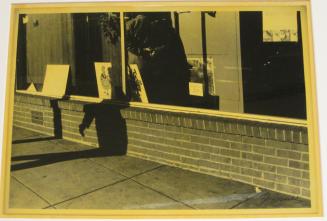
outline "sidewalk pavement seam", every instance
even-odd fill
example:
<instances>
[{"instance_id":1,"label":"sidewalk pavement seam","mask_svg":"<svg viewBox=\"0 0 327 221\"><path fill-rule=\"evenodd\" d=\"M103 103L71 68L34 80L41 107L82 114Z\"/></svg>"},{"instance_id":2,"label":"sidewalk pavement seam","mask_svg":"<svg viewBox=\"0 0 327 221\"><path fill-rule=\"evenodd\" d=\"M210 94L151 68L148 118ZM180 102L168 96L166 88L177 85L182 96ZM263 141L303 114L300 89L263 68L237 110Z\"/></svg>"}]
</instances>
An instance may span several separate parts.
<instances>
[{"instance_id":1,"label":"sidewalk pavement seam","mask_svg":"<svg viewBox=\"0 0 327 221\"><path fill-rule=\"evenodd\" d=\"M102 166L107 169L115 172L125 177L128 177L128 180L131 180L146 188L151 190L174 201L182 204L192 209L196 209L195 208L187 204L182 201L180 201L169 196L157 190L150 187L139 182L134 179L133 178L158 169L162 167L167 166L162 164L156 167L142 172L134 175L130 177L127 176L119 172L105 166L100 163L96 162L93 160L89 158L88 159L96 163L97 164Z\"/></svg>"},{"instance_id":2,"label":"sidewalk pavement seam","mask_svg":"<svg viewBox=\"0 0 327 221\"><path fill-rule=\"evenodd\" d=\"M58 209L54 207L55 206L50 205L41 209Z\"/></svg>"},{"instance_id":3,"label":"sidewalk pavement seam","mask_svg":"<svg viewBox=\"0 0 327 221\"><path fill-rule=\"evenodd\" d=\"M10 176L22 185L33 193L38 197L45 202L50 206L51 206L51 203L35 191L33 189L26 185L13 175Z\"/></svg>"},{"instance_id":4,"label":"sidewalk pavement seam","mask_svg":"<svg viewBox=\"0 0 327 221\"><path fill-rule=\"evenodd\" d=\"M133 176L129 177L106 167L98 163L91 160L92 159L86 158L89 160L109 170L119 174L125 177L126 178L119 181L109 184L99 188L93 190L79 195L63 201L52 204L49 205L52 206L55 208L56 208L55 206L68 201L79 198L79 197L84 196L102 189L115 185L119 183L125 182L126 181L131 180L135 182L132 178L143 174L154 170L166 165L161 165L156 167L142 172ZM149 187L148 189L150 189ZM175 199L174 201L176 201Z\"/></svg>"},{"instance_id":5,"label":"sidewalk pavement seam","mask_svg":"<svg viewBox=\"0 0 327 221\"><path fill-rule=\"evenodd\" d=\"M192 209L196 209L191 206L183 202L173 198L155 189L141 183L134 179L133 178L158 169L162 167L168 166L166 165L162 164L156 167L142 172L134 175L128 178L130 179L127 180L131 180L140 185L157 193L170 199L174 201L182 204ZM117 171L113 170L114 171L123 176L127 177L127 176ZM110 170L112 170L105 166L96 162L94 162ZM89 160L93 161L92 159Z\"/></svg>"},{"instance_id":6,"label":"sidewalk pavement seam","mask_svg":"<svg viewBox=\"0 0 327 221\"><path fill-rule=\"evenodd\" d=\"M141 183L132 178L130 179L132 180L140 185L153 191L170 199L174 201L182 204L189 208L193 209L197 209L187 204L182 201L180 201L169 196L155 189Z\"/></svg>"},{"instance_id":7,"label":"sidewalk pavement seam","mask_svg":"<svg viewBox=\"0 0 327 221\"><path fill-rule=\"evenodd\" d=\"M56 208L55 206L68 201L79 198L80 197L97 191L114 185L129 180L131 180L146 188L151 190L174 201L182 204L190 208L194 209L194 208L169 196L159 191L142 184L133 179L133 178L144 174L160 168L165 166L167 166L162 164L154 168L149 169L142 172L129 177L124 174L106 166L102 164L97 162L91 158L85 158L88 160L112 172L114 172L126 178L114 183L109 184L104 186L73 197L60 202L59 202L52 204L45 200L45 201L50 205L42 209L47 209L51 207ZM62 146L63 148L67 150L71 150L72 149L65 147L67 146L61 143L55 141L57 140L49 140L45 142L47 142ZM34 193L40 197L42 199L44 198L40 196L36 192L31 190Z\"/></svg>"},{"instance_id":8,"label":"sidewalk pavement seam","mask_svg":"<svg viewBox=\"0 0 327 221\"><path fill-rule=\"evenodd\" d=\"M162 164L160 165L155 167L144 171L134 175L130 176L128 176L120 172L106 166L93 160L93 158L85 158L96 164L103 167L104 168L116 173L120 175L130 179L135 177L152 171L160 168L165 166L167 166Z\"/></svg>"},{"instance_id":9,"label":"sidewalk pavement seam","mask_svg":"<svg viewBox=\"0 0 327 221\"><path fill-rule=\"evenodd\" d=\"M139 182L136 180L132 178L134 178L157 169L167 165L162 164L159 166L142 172L129 177L117 171L102 164L97 162L91 158L85 158L87 159L98 165L102 166L102 167L125 177L129 179L127 179L123 181L132 180L140 185L153 191L174 201L182 204L192 209L197 209L193 207L182 201L180 201L169 196L157 190ZM229 209L232 209L251 199L255 197L255 196L248 198L243 201L236 204L230 207ZM50 140L47 142L53 142L63 147L68 150L64 144L56 142L55 140ZM94 192L98 190L93 191Z\"/></svg>"},{"instance_id":10,"label":"sidewalk pavement seam","mask_svg":"<svg viewBox=\"0 0 327 221\"><path fill-rule=\"evenodd\" d=\"M111 171L117 173L122 176L126 178L126 179L120 181L124 182L128 180L131 180L142 186L155 192L174 201L182 204L189 208L193 209L197 209L183 202L173 198L157 190L150 187L139 182L134 179L132 179L136 177L155 170L168 165L162 164L158 166L134 175L129 177L122 173L106 166L102 164L97 162L91 158L85 158L88 160L98 165L102 166L102 167ZM99 190L111 186L109 185L86 193L80 195L64 201L51 205L52 207L53 205L55 209L55 206L67 201L69 201L88 194L95 192ZM64 148L68 150L71 150L64 145L64 144L56 142L55 140L50 140L46 142L52 142L63 147ZM116 184L121 182L116 182L118 183L113 183Z\"/></svg>"},{"instance_id":11,"label":"sidewalk pavement seam","mask_svg":"<svg viewBox=\"0 0 327 221\"><path fill-rule=\"evenodd\" d=\"M259 196L258 195L254 195L254 196L247 198L245 200L238 203L230 207L229 209L233 209L239 206L244 203L245 203L250 200L255 198ZM267 200L266 196L269 194L267 192L263 192L265 193L260 194L260 197L265 197L264 201L262 203L266 200Z\"/></svg>"},{"instance_id":12,"label":"sidewalk pavement seam","mask_svg":"<svg viewBox=\"0 0 327 221\"><path fill-rule=\"evenodd\" d=\"M30 135L17 139L13 140L15 139L11 139L11 142L14 142L20 140L32 138L38 138L42 137L42 133L41 135Z\"/></svg>"},{"instance_id":13,"label":"sidewalk pavement seam","mask_svg":"<svg viewBox=\"0 0 327 221\"><path fill-rule=\"evenodd\" d=\"M65 202L75 199L80 198L82 196L84 196L97 191L114 185L124 182L130 179L126 178L121 180L120 180L116 182L103 186L92 190L76 196L70 198L53 204L50 204L50 206L54 207L56 209L55 205L56 206Z\"/></svg>"}]
</instances>

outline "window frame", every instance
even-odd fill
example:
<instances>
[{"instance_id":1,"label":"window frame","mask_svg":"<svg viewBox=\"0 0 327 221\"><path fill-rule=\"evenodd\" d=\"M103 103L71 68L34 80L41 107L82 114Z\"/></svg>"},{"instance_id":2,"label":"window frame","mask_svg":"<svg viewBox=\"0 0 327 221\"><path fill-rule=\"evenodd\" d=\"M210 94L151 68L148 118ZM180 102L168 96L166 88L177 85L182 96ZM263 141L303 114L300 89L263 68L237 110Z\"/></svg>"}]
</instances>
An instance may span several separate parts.
<instances>
[{"instance_id":1,"label":"window frame","mask_svg":"<svg viewBox=\"0 0 327 221\"><path fill-rule=\"evenodd\" d=\"M200 12L207 9L212 11L212 7L215 7L217 12L222 11L261 11L266 7L276 6L281 7L293 7L298 6L301 16L301 23L304 70L305 87L307 119L303 119L283 117L276 116L246 113L229 112L218 110L162 104L137 102L131 101L121 101L113 100L107 101L98 97L74 95L65 95L64 97L73 101L84 101L92 103L106 102L115 104L119 104L155 110L164 110L174 112L179 112L209 116L218 116L234 119L239 119L264 122L269 123L277 123L281 124L308 127L310 122L309 117L312 113L311 106L315 99L312 99L312 87L308 87L312 82L309 68L312 62L312 57L307 54L310 46L312 47L311 43L308 38L308 19L309 14L307 2L299 1L293 1L291 2L269 2L246 4L236 3L224 4L217 2L206 2L201 5L193 5L188 2L174 2L178 7L183 7L182 11L188 10ZM117 2L119 3L109 3L114 7L109 7L111 12L120 12L120 27L121 63L122 91L126 96L126 64L125 29L124 13L135 11L135 7ZM90 12L95 13L100 13L107 12L108 4L104 3L87 9L83 4L73 9L65 7L61 9L60 13L86 13ZM43 13L59 13L54 6L51 11L45 11L46 5L40 5L36 12L31 6L21 7L17 5L16 14ZM142 9L137 11L152 12L154 7L158 11L170 11L175 12L176 8L166 4L158 10L158 4L139 4ZM17 93L21 93L32 94L38 96L44 96L59 99L63 97L43 95L39 92L29 92L22 90L16 90Z\"/></svg>"}]
</instances>

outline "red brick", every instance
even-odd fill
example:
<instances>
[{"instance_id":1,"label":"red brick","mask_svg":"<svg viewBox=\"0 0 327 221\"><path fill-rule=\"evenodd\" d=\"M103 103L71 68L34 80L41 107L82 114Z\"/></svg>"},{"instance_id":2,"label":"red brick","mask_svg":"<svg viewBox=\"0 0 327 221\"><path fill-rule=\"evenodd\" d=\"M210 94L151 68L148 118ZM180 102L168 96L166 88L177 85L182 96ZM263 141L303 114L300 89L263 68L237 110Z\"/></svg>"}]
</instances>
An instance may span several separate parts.
<instances>
[{"instance_id":1,"label":"red brick","mask_svg":"<svg viewBox=\"0 0 327 221\"><path fill-rule=\"evenodd\" d=\"M252 148L252 145L250 144L241 143L231 142L230 144L230 148L234 150L239 150L244 151L251 152Z\"/></svg>"},{"instance_id":2,"label":"red brick","mask_svg":"<svg viewBox=\"0 0 327 221\"><path fill-rule=\"evenodd\" d=\"M210 138L209 140L208 138L210 145L211 145L219 147L224 147L229 148L230 146L230 142L220 139L218 139Z\"/></svg>"},{"instance_id":3,"label":"red brick","mask_svg":"<svg viewBox=\"0 0 327 221\"><path fill-rule=\"evenodd\" d=\"M309 170L309 164L307 163L302 162L298 161L290 160L289 163L289 167L299 169L305 170Z\"/></svg>"},{"instance_id":4,"label":"red brick","mask_svg":"<svg viewBox=\"0 0 327 221\"><path fill-rule=\"evenodd\" d=\"M295 178L289 177L288 178L288 184L295 186L305 187L306 188L310 188L310 182L305 180Z\"/></svg>"},{"instance_id":5,"label":"red brick","mask_svg":"<svg viewBox=\"0 0 327 221\"><path fill-rule=\"evenodd\" d=\"M256 185L258 185L266 188L273 189L275 188L275 183L273 182L268 181L255 178L253 178L253 183Z\"/></svg>"},{"instance_id":6,"label":"red brick","mask_svg":"<svg viewBox=\"0 0 327 221\"><path fill-rule=\"evenodd\" d=\"M277 152L277 156L289 159L299 159L297 160L301 159L301 153L299 152L294 151L290 150L288 150L278 149Z\"/></svg>"},{"instance_id":7,"label":"red brick","mask_svg":"<svg viewBox=\"0 0 327 221\"><path fill-rule=\"evenodd\" d=\"M253 166L252 164L254 163L251 161L244 160L238 159L233 159L231 160L233 165L241 167L252 168Z\"/></svg>"},{"instance_id":8,"label":"red brick","mask_svg":"<svg viewBox=\"0 0 327 221\"><path fill-rule=\"evenodd\" d=\"M277 167L277 174L280 175L284 175L294 177L301 177L301 171L293 169L282 167Z\"/></svg>"},{"instance_id":9,"label":"red brick","mask_svg":"<svg viewBox=\"0 0 327 221\"><path fill-rule=\"evenodd\" d=\"M307 198L310 198L311 194L310 195L310 190L308 189L303 188L301 191L301 195Z\"/></svg>"},{"instance_id":10,"label":"red brick","mask_svg":"<svg viewBox=\"0 0 327 221\"><path fill-rule=\"evenodd\" d=\"M253 169L254 169L270 172L274 172L276 171L276 167L272 165L262 163L254 162L253 163Z\"/></svg>"},{"instance_id":11,"label":"red brick","mask_svg":"<svg viewBox=\"0 0 327 221\"><path fill-rule=\"evenodd\" d=\"M299 187L297 187L281 184L276 184L276 189L280 191L296 195L300 195L301 192Z\"/></svg>"},{"instance_id":12,"label":"red brick","mask_svg":"<svg viewBox=\"0 0 327 221\"><path fill-rule=\"evenodd\" d=\"M241 168L241 173L247 175L248 175L259 178L262 177L262 172L260 171L247 168Z\"/></svg>"},{"instance_id":13,"label":"red brick","mask_svg":"<svg viewBox=\"0 0 327 221\"><path fill-rule=\"evenodd\" d=\"M220 152L222 155L236 157L240 157L240 151L238 151L227 149L221 149Z\"/></svg>"},{"instance_id":14,"label":"red brick","mask_svg":"<svg viewBox=\"0 0 327 221\"><path fill-rule=\"evenodd\" d=\"M251 176L249 176L241 175L237 173L237 174L232 173L231 172L230 177L234 180L242 181L248 183L252 183L252 181L253 177Z\"/></svg>"},{"instance_id":15,"label":"red brick","mask_svg":"<svg viewBox=\"0 0 327 221\"><path fill-rule=\"evenodd\" d=\"M245 159L257 161L263 161L263 156L258 154L254 154L250 153L242 152L242 158Z\"/></svg>"},{"instance_id":16,"label":"red brick","mask_svg":"<svg viewBox=\"0 0 327 221\"><path fill-rule=\"evenodd\" d=\"M266 146L275 147L273 148L289 149L293 149L290 147L292 147L291 143L278 141L274 140L267 140L266 142Z\"/></svg>"},{"instance_id":17,"label":"red brick","mask_svg":"<svg viewBox=\"0 0 327 221\"><path fill-rule=\"evenodd\" d=\"M213 161L221 163L225 163L227 164L231 163L231 158L229 157L227 157L219 155L214 154L210 154L210 160Z\"/></svg>"},{"instance_id":18,"label":"red brick","mask_svg":"<svg viewBox=\"0 0 327 221\"><path fill-rule=\"evenodd\" d=\"M242 142L245 143L247 143L257 145L265 145L265 140L260 138L251 137L243 136L242 138Z\"/></svg>"},{"instance_id":19,"label":"red brick","mask_svg":"<svg viewBox=\"0 0 327 221\"><path fill-rule=\"evenodd\" d=\"M286 185L287 181L287 176L279 175L271 173L264 173L264 179L265 179L273 181L280 183L285 183Z\"/></svg>"},{"instance_id":20,"label":"red brick","mask_svg":"<svg viewBox=\"0 0 327 221\"><path fill-rule=\"evenodd\" d=\"M253 145L252 149L253 151L253 152L261 154L270 155L275 155L275 148L264 147L262 146Z\"/></svg>"},{"instance_id":21,"label":"red brick","mask_svg":"<svg viewBox=\"0 0 327 221\"><path fill-rule=\"evenodd\" d=\"M283 158L279 158L273 157L264 156L264 162L267 163L278 166L287 166L288 164L288 160Z\"/></svg>"}]
</instances>

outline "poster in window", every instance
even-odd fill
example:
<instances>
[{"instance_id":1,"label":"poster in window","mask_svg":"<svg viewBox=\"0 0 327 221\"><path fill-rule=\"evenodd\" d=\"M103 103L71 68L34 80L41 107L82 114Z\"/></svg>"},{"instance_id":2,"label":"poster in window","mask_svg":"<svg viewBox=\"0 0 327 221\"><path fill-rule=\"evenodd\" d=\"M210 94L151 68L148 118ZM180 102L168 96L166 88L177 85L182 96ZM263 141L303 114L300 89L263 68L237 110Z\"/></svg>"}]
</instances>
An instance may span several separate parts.
<instances>
[{"instance_id":1,"label":"poster in window","mask_svg":"<svg viewBox=\"0 0 327 221\"><path fill-rule=\"evenodd\" d=\"M113 81L111 73L111 68L112 66L110 62L95 62L95 70L97 83L99 98L106 99L111 99L113 96Z\"/></svg>"},{"instance_id":2,"label":"poster in window","mask_svg":"<svg viewBox=\"0 0 327 221\"><path fill-rule=\"evenodd\" d=\"M192 66L191 70L191 74L189 86L189 91L190 95L200 96L204 96L200 89L204 90L205 86L204 87L205 82L204 77L205 79L205 73L208 77L208 90L210 95L214 95L215 93L214 67L213 62L213 58L206 58L206 71L204 71L204 64L202 56L200 57L188 57L187 59L188 63Z\"/></svg>"},{"instance_id":3,"label":"poster in window","mask_svg":"<svg viewBox=\"0 0 327 221\"><path fill-rule=\"evenodd\" d=\"M131 95L133 99L139 101L143 103L148 103L148 100L146 92L139 68L138 68L137 64L129 64L128 70L128 74L129 84L131 88L131 92L134 93Z\"/></svg>"},{"instance_id":4,"label":"poster in window","mask_svg":"<svg viewBox=\"0 0 327 221\"><path fill-rule=\"evenodd\" d=\"M64 96L66 91L67 84L69 72L69 65L49 65L49 63L46 67L46 72L43 86L42 90L42 94L49 96Z\"/></svg>"}]
</instances>

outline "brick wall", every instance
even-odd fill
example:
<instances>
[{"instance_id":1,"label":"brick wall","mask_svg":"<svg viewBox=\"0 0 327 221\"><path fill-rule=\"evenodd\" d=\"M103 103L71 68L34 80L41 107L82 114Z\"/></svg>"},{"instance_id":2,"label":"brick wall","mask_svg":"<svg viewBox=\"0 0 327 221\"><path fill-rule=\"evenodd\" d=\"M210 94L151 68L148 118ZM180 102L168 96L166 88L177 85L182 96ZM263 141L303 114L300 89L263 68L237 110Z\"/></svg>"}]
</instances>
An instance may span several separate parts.
<instances>
[{"instance_id":1,"label":"brick wall","mask_svg":"<svg viewBox=\"0 0 327 221\"><path fill-rule=\"evenodd\" d=\"M21 127L28 129L39 131L45 134L50 135L54 135L54 124L53 120L54 116L52 107L49 99L45 97L38 97L30 95L20 95L15 95L14 108L13 125ZM33 118L36 115L43 116L38 119Z\"/></svg>"},{"instance_id":2,"label":"brick wall","mask_svg":"<svg viewBox=\"0 0 327 221\"><path fill-rule=\"evenodd\" d=\"M310 199L309 166L307 128L300 126L284 125L276 123L264 123L256 121L234 119L218 116L208 116L186 113L175 113L163 110L153 110L142 108L124 106L115 109L126 125L128 143L127 154L133 156L216 176L235 180L283 193L303 198ZM59 119L61 123L61 132L64 139L72 140L93 146L99 146L97 120L93 120L89 128L85 130L85 138L79 134L79 126L85 117L85 108L88 104L84 102L62 100L50 102L48 98L29 95L15 94L14 125L34 130L51 135L55 135L53 127ZM32 119L32 111L41 111L44 119ZM98 113L104 118L98 119L98 125L106 119L106 111ZM109 104L103 104L110 110L117 105ZM40 118L40 114L34 114L36 118ZM117 119L116 114L112 119ZM110 124L110 118L106 124Z\"/></svg>"}]
</instances>

